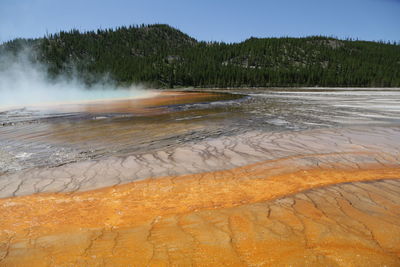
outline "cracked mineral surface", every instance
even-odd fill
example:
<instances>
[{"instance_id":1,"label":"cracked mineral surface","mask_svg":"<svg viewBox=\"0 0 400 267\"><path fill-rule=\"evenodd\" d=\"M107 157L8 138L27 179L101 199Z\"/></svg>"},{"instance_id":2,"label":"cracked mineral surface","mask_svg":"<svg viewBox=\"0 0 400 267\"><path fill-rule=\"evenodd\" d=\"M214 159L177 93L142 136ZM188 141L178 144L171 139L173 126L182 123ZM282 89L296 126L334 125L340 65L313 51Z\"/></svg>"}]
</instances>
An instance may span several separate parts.
<instances>
[{"instance_id":1,"label":"cracked mineral surface","mask_svg":"<svg viewBox=\"0 0 400 267\"><path fill-rule=\"evenodd\" d=\"M0 266L311 266L400 266L400 105L400 90L329 90L301 89L288 91L283 89L255 90L248 89L229 94L225 92L164 92L150 99L108 101L41 107L30 107L0 112Z\"/></svg>"}]
</instances>

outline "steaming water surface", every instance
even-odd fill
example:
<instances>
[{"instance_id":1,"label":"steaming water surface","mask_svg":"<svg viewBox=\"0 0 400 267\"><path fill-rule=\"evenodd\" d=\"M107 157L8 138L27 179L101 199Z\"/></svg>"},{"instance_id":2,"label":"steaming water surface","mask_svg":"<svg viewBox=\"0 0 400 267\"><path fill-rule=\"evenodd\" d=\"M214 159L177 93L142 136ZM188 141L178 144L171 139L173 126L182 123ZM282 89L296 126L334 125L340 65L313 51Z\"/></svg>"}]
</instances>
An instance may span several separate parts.
<instances>
[{"instance_id":1,"label":"steaming water surface","mask_svg":"<svg viewBox=\"0 0 400 267\"><path fill-rule=\"evenodd\" d=\"M7 110L11 108L42 105L58 103L78 102L113 99L128 98L139 98L148 96L151 92L135 88L118 89L105 87L102 89L93 89L71 88L64 90L61 88L55 88L49 91L47 88L37 89L31 89L28 91L23 89L9 90L0 90L1 97L0 102L0 110Z\"/></svg>"},{"instance_id":2,"label":"steaming water surface","mask_svg":"<svg viewBox=\"0 0 400 267\"><path fill-rule=\"evenodd\" d=\"M106 75L98 79L96 83L89 84L84 82L77 73L74 72L50 78L48 72L48 66L31 59L34 52L27 50L21 52L17 55L10 54L0 54L0 110L11 107L16 107L49 104L82 101L89 101L101 99L128 98L142 97L150 92L142 90L140 87L124 87L118 86Z\"/></svg>"},{"instance_id":3,"label":"steaming water surface","mask_svg":"<svg viewBox=\"0 0 400 267\"><path fill-rule=\"evenodd\" d=\"M31 107L7 110L0 113L0 172L10 172L36 166L55 166L82 160L133 154L163 148L170 148L183 143L226 135L234 135L250 131L296 131L315 128L340 127L359 125L381 125L400 126L400 90L396 89L386 90L382 89L370 90L319 90L299 89L295 90L277 89L260 90L245 89L219 93L210 92L201 94L187 93L176 98L173 93L157 103L147 100L135 101L131 99L46 107ZM103 96L109 98L122 98L127 91L108 92ZM92 91L85 100L99 97L98 92Z\"/></svg>"}]
</instances>

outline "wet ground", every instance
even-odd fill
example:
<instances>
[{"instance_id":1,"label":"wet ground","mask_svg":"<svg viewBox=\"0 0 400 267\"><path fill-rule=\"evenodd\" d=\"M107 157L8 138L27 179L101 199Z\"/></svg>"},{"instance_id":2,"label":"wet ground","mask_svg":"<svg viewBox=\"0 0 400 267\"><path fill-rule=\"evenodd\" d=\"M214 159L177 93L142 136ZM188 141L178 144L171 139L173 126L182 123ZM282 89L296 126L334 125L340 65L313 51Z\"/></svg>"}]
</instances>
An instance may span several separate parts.
<instances>
[{"instance_id":1,"label":"wet ground","mask_svg":"<svg viewBox=\"0 0 400 267\"><path fill-rule=\"evenodd\" d=\"M266 90L245 89L237 90L201 93L189 93L190 97L179 95L172 97L167 95L162 101L147 102L119 100L111 103L106 101L76 105L30 107L0 112L0 173L11 172L33 167L56 166L88 159L98 159L113 156L123 156L176 146L184 143L222 136L234 135L251 131L298 131L319 128L357 126L400 125L400 90L388 89L371 90L309 89L270 89Z\"/></svg>"},{"instance_id":2,"label":"wet ground","mask_svg":"<svg viewBox=\"0 0 400 267\"><path fill-rule=\"evenodd\" d=\"M226 103L233 99L241 98L241 96L224 94L194 93L187 93L183 94L178 92L164 93L155 99L99 101L81 104L70 104L54 106L40 106L4 111L0 114L0 173L14 171L34 167L52 167L88 159L97 159L115 155L126 155L172 145L186 140L206 137L218 134L218 129L207 126L213 124L212 120L218 119L221 115L221 108L216 108L209 112L209 102L218 104L226 111ZM198 109L197 105L203 106Z\"/></svg>"},{"instance_id":3,"label":"wet ground","mask_svg":"<svg viewBox=\"0 0 400 267\"><path fill-rule=\"evenodd\" d=\"M151 98L138 100L126 99L34 107L4 111L0 115L0 215L0 266L234 266L400 266L400 89L244 89L239 90L209 90L201 92L163 92Z\"/></svg>"}]
</instances>

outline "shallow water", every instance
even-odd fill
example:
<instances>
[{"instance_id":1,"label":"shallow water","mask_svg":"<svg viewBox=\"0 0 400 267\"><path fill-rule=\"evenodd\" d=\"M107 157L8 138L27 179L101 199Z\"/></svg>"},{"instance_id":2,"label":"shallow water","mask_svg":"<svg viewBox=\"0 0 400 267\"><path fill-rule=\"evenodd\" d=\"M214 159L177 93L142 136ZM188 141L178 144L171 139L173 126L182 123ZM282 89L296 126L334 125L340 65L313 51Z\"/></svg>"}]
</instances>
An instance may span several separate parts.
<instances>
[{"instance_id":1,"label":"shallow water","mask_svg":"<svg viewBox=\"0 0 400 267\"><path fill-rule=\"evenodd\" d=\"M243 89L229 92L164 92L153 99L106 101L21 109L1 113L0 140L0 189L0 261L7 266L84 265L160 265L167 263L174 265L214 265L223 263L234 266L276 264L299 266L335 266L345 264L355 266L399 266L400 160L399 90L344 90L286 89L250 90Z\"/></svg>"},{"instance_id":2,"label":"shallow water","mask_svg":"<svg viewBox=\"0 0 400 267\"><path fill-rule=\"evenodd\" d=\"M400 90L370 89L341 90L289 89L245 89L241 90L216 90L200 94L188 92L156 102L136 101L118 101L25 108L0 112L0 173L10 172L37 166L57 166L88 159L96 159L111 156L122 156L164 148L170 148L184 143L222 136L236 135L250 131L295 131L319 128L361 125L375 126L382 125L395 126L400 125Z\"/></svg>"}]
</instances>

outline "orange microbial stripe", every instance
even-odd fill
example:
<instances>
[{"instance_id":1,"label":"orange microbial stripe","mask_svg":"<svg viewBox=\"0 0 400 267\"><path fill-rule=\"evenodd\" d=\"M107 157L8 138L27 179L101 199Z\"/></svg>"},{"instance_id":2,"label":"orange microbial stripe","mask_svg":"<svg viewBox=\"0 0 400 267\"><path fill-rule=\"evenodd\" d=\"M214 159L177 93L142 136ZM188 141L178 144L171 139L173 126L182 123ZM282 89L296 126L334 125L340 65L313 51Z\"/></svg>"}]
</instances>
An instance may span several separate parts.
<instances>
[{"instance_id":1,"label":"orange microbial stripe","mask_svg":"<svg viewBox=\"0 0 400 267\"><path fill-rule=\"evenodd\" d=\"M257 164L224 171L145 180L86 192L47 194L38 194L21 197L9 198L0 200L0 212L2 216L0 223L0 228L15 231L29 227L34 223L37 230L30 233L45 231L50 232L63 228L86 227L125 226L148 220L156 216L191 212L196 210L238 206L244 204L265 201L313 188L339 183L383 179L394 179L400 177L400 167L367 169L362 170L318 169L303 171L298 171L293 173L271 176L263 169L262 164Z\"/></svg>"},{"instance_id":2,"label":"orange microbial stripe","mask_svg":"<svg viewBox=\"0 0 400 267\"><path fill-rule=\"evenodd\" d=\"M268 256L271 264L285 254L297 258L301 254L315 256L315 251L307 253L307 245L298 235L309 236L320 246L319 236L325 227L318 226L320 219L330 214L335 218L335 212L324 214L316 206L324 204L325 200L313 204L301 199L274 213L282 217L272 224L282 224L276 234L285 230L285 222L298 231L292 229L292 234L282 233L284 241L258 242L258 236L263 234L262 226L272 225L261 221L272 211L256 205L263 203L304 191L325 186L350 182L400 178L400 167L392 166L385 167L369 166L362 169L336 168L312 169L271 175L271 162L267 161L229 170L145 180L91 191L71 193L41 194L10 198L0 200L1 262L6 266L45 266L49 264L63 264L99 266L106 265L123 266L155 264L154 266L179 264L190 265L186 256L188 252L197 264L214 265L223 262L234 265L266 263ZM367 231L359 248L351 248L353 252L385 258L389 265L393 263L390 253L399 253L400 247L393 244L390 252L374 247L369 247L368 239L376 237L362 226L358 231ZM334 206L343 209L347 216L362 217L347 200L339 199ZM375 196L375 200L394 210L392 202ZM318 219L308 225L298 221L307 217ZM288 208L296 212L311 213L307 215L285 214ZM236 246L225 244L231 238L236 238ZM225 217L225 223L218 224L219 216ZM335 247L344 242L329 246L329 252ZM331 264L330 259L325 259L320 263ZM382 240L389 240L388 235L379 233L383 236ZM260 220L258 230L254 226L255 221ZM210 233L222 226L215 235ZM266 247L271 251L266 254ZM394 234L397 228L390 231Z\"/></svg>"}]
</instances>

